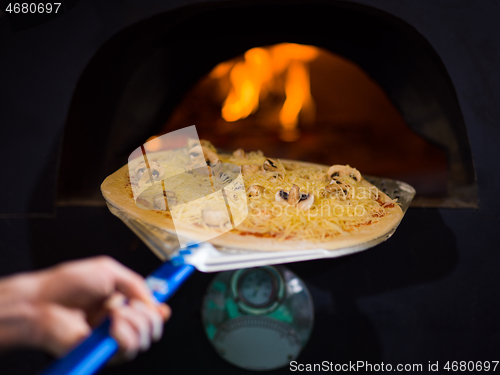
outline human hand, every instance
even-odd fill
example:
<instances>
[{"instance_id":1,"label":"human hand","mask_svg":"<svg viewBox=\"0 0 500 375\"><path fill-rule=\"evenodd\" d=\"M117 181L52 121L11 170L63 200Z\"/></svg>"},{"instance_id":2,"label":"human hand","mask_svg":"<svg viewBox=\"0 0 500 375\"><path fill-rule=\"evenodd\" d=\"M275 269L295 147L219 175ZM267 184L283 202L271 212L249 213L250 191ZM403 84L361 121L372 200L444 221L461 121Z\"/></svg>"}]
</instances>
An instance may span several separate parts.
<instances>
[{"instance_id":1,"label":"human hand","mask_svg":"<svg viewBox=\"0 0 500 375\"><path fill-rule=\"evenodd\" d=\"M0 347L25 346L39 347L59 356L66 352L77 343L90 334L91 328L97 324L108 314L111 318L111 334L119 343L121 356L131 359L141 350L147 350L152 340L157 340L162 336L163 322L169 318L170 310L167 305L155 303L142 277L109 257L98 257L85 260L69 262L42 271L18 275L0 281Z\"/></svg>"}]
</instances>

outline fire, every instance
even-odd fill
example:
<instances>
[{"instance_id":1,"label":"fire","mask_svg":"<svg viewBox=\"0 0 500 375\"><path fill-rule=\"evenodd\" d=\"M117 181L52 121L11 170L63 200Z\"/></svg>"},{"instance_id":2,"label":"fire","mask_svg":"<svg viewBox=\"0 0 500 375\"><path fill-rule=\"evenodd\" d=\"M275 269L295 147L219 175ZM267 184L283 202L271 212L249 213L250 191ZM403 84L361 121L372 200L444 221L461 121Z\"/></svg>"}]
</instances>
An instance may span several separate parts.
<instances>
[{"instance_id":1,"label":"fire","mask_svg":"<svg viewBox=\"0 0 500 375\"><path fill-rule=\"evenodd\" d=\"M285 98L278 117L282 128L282 138L287 141L294 141L298 136L297 126L301 114L309 120L314 117L314 102L311 95L308 63L318 57L319 51L316 47L289 43L284 43L262 48L253 48L244 53L242 61L232 62L224 62L216 66L209 75L213 78L221 78L228 75L230 84L229 92L223 103L221 111L222 118L230 123L247 117L259 109L259 104L271 93Z\"/></svg>"},{"instance_id":2,"label":"fire","mask_svg":"<svg viewBox=\"0 0 500 375\"><path fill-rule=\"evenodd\" d=\"M239 120L247 117L258 109L259 105L259 100L263 86L272 78L271 64L269 53L262 48L254 48L247 51L244 55L244 61L238 62L232 66L229 74L230 80L232 86L222 108L221 114L226 121L231 122Z\"/></svg>"},{"instance_id":3,"label":"fire","mask_svg":"<svg viewBox=\"0 0 500 375\"><path fill-rule=\"evenodd\" d=\"M286 99L284 103L279 115L279 121L283 128L282 139L291 141L298 138L298 133L296 130L298 123L299 113L304 110L306 110L311 113L311 110L313 110L314 104L310 91L310 86L309 73L306 67L303 63L297 61L293 61L288 68L287 78L285 84Z\"/></svg>"}]
</instances>

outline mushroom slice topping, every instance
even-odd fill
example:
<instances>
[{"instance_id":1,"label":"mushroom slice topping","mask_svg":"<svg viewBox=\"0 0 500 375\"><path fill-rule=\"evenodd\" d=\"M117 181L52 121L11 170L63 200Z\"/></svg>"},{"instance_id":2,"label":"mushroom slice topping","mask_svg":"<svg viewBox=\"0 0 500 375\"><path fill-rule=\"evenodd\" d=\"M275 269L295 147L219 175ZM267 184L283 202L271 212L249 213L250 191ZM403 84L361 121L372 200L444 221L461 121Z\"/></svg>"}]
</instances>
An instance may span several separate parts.
<instances>
[{"instance_id":1,"label":"mushroom slice topping","mask_svg":"<svg viewBox=\"0 0 500 375\"><path fill-rule=\"evenodd\" d=\"M264 161L263 166L264 170L270 172L278 172L278 163L274 160L269 158Z\"/></svg>"},{"instance_id":2,"label":"mushroom slice topping","mask_svg":"<svg viewBox=\"0 0 500 375\"><path fill-rule=\"evenodd\" d=\"M159 163L155 162L150 162L151 171L153 179L153 180L157 181L160 180L164 173L164 169Z\"/></svg>"},{"instance_id":3,"label":"mushroom slice topping","mask_svg":"<svg viewBox=\"0 0 500 375\"><path fill-rule=\"evenodd\" d=\"M349 185L345 184L335 178L331 180L330 185L328 185L326 189L332 194L335 194L335 197L344 200L348 197L347 196L353 192L353 188Z\"/></svg>"},{"instance_id":4,"label":"mushroom slice topping","mask_svg":"<svg viewBox=\"0 0 500 375\"><path fill-rule=\"evenodd\" d=\"M204 223L208 226L213 227L219 227L224 225L228 223L229 219L227 211L212 209L203 209L202 212L202 219Z\"/></svg>"},{"instance_id":5,"label":"mushroom slice topping","mask_svg":"<svg viewBox=\"0 0 500 375\"><path fill-rule=\"evenodd\" d=\"M261 196L264 192L264 187L254 184L249 187L246 192L250 197L256 197Z\"/></svg>"},{"instance_id":6,"label":"mushroom slice topping","mask_svg":"<svg viewBox=\"0 0 500 375\"><path fill-rule=\"evenodd\" d=\"M167 206L165 201L165 197L162 192L159 194L155 195L153 199L154 207L160 210L167 210Z\"/></svg>"},{"instance_id":7,"label":"mushroom slice topping","mask_svg":"<svg viewBox=\"0 0 500 375\"><path fill-rule=\"evenodd\" d=\"M294 205L300 201L301 194L300 193L300 188L296 185L294 184L290 190L288 194L288 203L292 205Z\"/></svg>"},{"instance_id":8,"label":"mushroom slice topping","mask_svg":"<svg viewBox=\"0 0 500 375\"><path fill-rule=\"evenodd\" d=\"M188 138L187 141L187 145L189 149L191 149L196 146L200 146L201 144L200 140L196 138Z\"/></svg>"},{"instance_id":9,"label":"mushroom slice topping","mask_svg":"<svg viewBox=\"0 0 500 375\"><path fill-rule=\"evenodd\" d=\"M134 171L137 180L140 180L145 172L147 172L147 167L145 162L141 162L135 169Z\"/></svg>"},{"instance_id":10,"label":"mushroom slice topping","mask_svg":"<svg viewBox=\"0 0 500 375\"><path fill-rule=\"evenodd\" d=\"M288 203L288 192L287 192L282 189L278 191L275 196L275 201L278 202L284 202Z\"/></svg>"},{"instance_id":11,"label":"mushroom slice topping","mask_svg":"<svg viewBox=\"0 0 500 375\"><path fill-rule=\"evenodd\" d=\"M331 183L325 187L325 190L327 194L334 194L340 191L342 189L335 183Z\"/></svg>"},{"instance_id":12,"label":"mushroom slice topping","mask_svg":"<svg viewBox=\"0 0 500 375\"><path fill-rule=\"evenodd\" d=\"M301 199L298 204L298 208L303 210L307 210L311 207L314 202L314 195L312 194L302 194Z\"/></svg>"},{"instance_id":13,"label":"mushroom slice topping","mask_svg":"<svg viewBox=\"0 0 500 375\"><path fill-rule=\"evenodd\" d=\"M297 185L293 185L289 192L284 191L283 189L278 191L275 196L275 201L280 202L285 202L292 205L297 205L298 208L306 210L310 208L314 202L314 195L311 193L300 193L300 189Z\"/></svg>"},{"instance_id":14,"label":"mushroom slice topping","mask_svg":"<svg viewBox=\"0 0 500 375\"><path fill-rule=\"evenodd\" d=\"M251 164L253 165L242 165L241 167L241 171L243 176L254 174L260 172L262 169L262 167L255 165Z\"/></svg>"},{"instance_id":15,"label":"mushroom slice topping","mask_svg":"<svg viewBox=\"0 0 500 375\"><path fill-rule=\"evenodd\" d=\"M220 172L219 177L219 178L223 184L228 184L232 182L233 180L234 179L227 174L223 172Z\"/></svg>"},{"instance_id":16,"label":"mushroom slice topping","mask_svg":"<svg viewBox=\"0 0 500 375\"><path fill-rule=\"evenodd\" d=\"M217 154L213 152L206 147L202 146L194 146L189 152L189 156L192 164L202 164L203 161L207 162L211 165L221 162Z\"/></svg>"},{"instance_id":17,"label":"mushroom slice topping","mask_svg":"<svg viewBox=\"0 0 500 375\"><path fill-rule=\"evenodd\" d=\"M150 181L150 177L146 163L142 162L136 167L135 172L136 177L139 187ZM149 163L151 175L154 181L159 181L164 173L164 169L158 162L151 161Z\"/></svg>"},{"instance_id":18,"label":"mushroom slice topping","mask_svg":"<svg viewBox=\"0 0 500 375\"><path fill-rule=\"evenodd\" d=\"M203 164L199 164L189 163L186 166L186 170L191 173L192 173L197 176L200 176L207 177L210 175L209 170L205 162Z\"/></svg>"},{"instance_id":19,"label":"mushroom slice topping","mask_svg":"<svg viewBox=\"0 0 500 375\"><path fill-rule=\"evenodd\" d=\"M169 204L177 204L176 192L167 190L166 192L165 190L165 196L162 192L158 194L153 197L153 202L155 207L160 210L169 210L169 207L168 207L165 202L167 197L168 199Z\"/></svg>"},{"instance_id":20,"label":"mushroom slice topping","mask_svg":"<svg viewBox=\"0 0 500 375\"><path fill-rule=\"evenodd\" d=\"M334 165L329 168L327 173L330 178L333 179L336 177L343 176L348 176L352 178L357 181L361 181L361 173L356 169L346 165Z\"/></svg>"},{"instance_id":21,"label":"mushroom slice topping","mask_svg":"<svg viewBox=\"0 0 500 375\"><path fill-rule=\"evenodd\" d=\"M209 171L212 176L215 176L220 173L224 173L220 171L224 170L223 169L223 164L219 159L219 161L213 164L211 164L208 168Z\"/></svg>"},{"instance_id":22,"label":"mushroom slice topping","mask_svg":"<svg viewBox=\"0 0 500 375\"><path fill-rule=\"evenodd\" d=\"M202 146L206 148L215 153L216 153L216 148L212 145L210 141L202 139L200 140L196 138L188 138L187 141L187 145L188 149L191 149L195 147L196 146Z\"/></svg>"},{"instance_id":23,"label":"mushroom slice topping","mask_svg":"<svg viewBox=\"0 0 500 375\"><path fill-rule=\"evenodd\" d=\"M210 141L203 139L201 139L200 142L201 146L204 147L210 151L214 153L217 153L217 151L215 147Z\"/></svg>"},{"instance_id":24,"label":"mushroom slice topping","mask_svg":"<svg viewBox=\"0 0 500 375\"><path fill-rule=\"evenodd\" d=\"M223 172L221 172L219 173L214 175L214 183L218 190L220 187L224 187L230 184L234 179L230 176L227 174Z\"/></svg>"},{"instance_id":25,"label":"mushroom slice topping","mask_svg":"<svg viewBox=\"0 0 500 375\"><path fill-rule=\"evenodd\" d=\"M325 187L325 190L326 194L331 195L329 196L333 195L337 198L343 198L344 200L351 188L347 185L335 179L332 179L331 183Z\"/></svg>"},{"instance_id":26,"label":"mushroom slice topping","mask_svg":"<svg viewBox=\"0 0 500 375\"><path fill-rule=\"evenodd\" d=\"M245 151L241 148L238 149L233 152L233 157L241 159L239 158L246 158L246 156Z\"/></svg>"}]
</instances>

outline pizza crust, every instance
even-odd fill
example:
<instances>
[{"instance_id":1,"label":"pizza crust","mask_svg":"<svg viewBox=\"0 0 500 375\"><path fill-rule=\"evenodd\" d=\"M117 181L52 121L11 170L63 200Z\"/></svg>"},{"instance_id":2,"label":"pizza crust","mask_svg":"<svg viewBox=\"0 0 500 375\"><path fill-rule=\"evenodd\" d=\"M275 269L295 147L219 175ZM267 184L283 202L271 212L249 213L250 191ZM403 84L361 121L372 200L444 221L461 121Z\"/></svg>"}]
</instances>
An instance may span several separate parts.
<instances>
[{"instance_id":1,"label":"pizza crust","mask_svg":"<svg viewBox=\"0 0 500 375\"><path fill-rule=\"evenodd\" d=\"M352 232L339 235L333 240L326 242L321 242L301 240L282 240L278 241L272 238L250 233L241 233L234 231L222 233L208 242L220 246L257 251L279 251L320 248L332 250L361 245L385 236L388 237L395 229L403 217L403 213L399 205L384 209L386 213L381 221L355 228ZM143 209L137 206L134 200L128 174L129 168L125 165L105 179L101 186L102 194L108 203L120 211L141 222L167 232L195 240L205 239L206 233L203 229L190 226L175 227L169 213L165 211ZM309 166L318 164L302 162L292 162L300 165ZM374 187L364 179L360 182L367 187ZM386 199L390 199L384 193L380 192Z\"/></svg>"}]
</instances>

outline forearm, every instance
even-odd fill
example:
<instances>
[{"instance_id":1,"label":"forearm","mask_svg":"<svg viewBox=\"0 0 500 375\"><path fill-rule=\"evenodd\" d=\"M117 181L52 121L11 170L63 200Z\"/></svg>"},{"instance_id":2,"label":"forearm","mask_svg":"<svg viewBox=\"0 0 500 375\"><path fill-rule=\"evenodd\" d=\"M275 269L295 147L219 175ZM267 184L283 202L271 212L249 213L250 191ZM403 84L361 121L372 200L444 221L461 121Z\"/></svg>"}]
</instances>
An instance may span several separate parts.
<instances>
[{"instance_id":1,"label":"forearm","mask_svg":"<svg viewBox=\"0 0 500 375\"><path fill-rule=\"evenodd\" d=\"M0 349L25 346L35 346L40 340L38 332L33 323L36 318L36 312L33 305L23 301L21 302L17 301L6 306L4 305L0 306Z\"/></svg>"},{"instance_id":2,"label":"forearm","mask_svg":"<svg viewBox=\"0 0 500 375\"><path fill-rule=\"evenodd\" d=\"M37 273L31 274L22 274L6 278L0 281L0 348L19 346L30 346L37 342L40 338L34 322L39 318L35 298L37 291Z\"/></svg>"}]
</instances>

